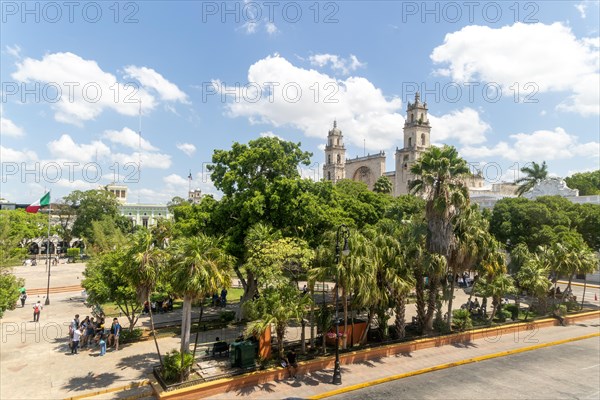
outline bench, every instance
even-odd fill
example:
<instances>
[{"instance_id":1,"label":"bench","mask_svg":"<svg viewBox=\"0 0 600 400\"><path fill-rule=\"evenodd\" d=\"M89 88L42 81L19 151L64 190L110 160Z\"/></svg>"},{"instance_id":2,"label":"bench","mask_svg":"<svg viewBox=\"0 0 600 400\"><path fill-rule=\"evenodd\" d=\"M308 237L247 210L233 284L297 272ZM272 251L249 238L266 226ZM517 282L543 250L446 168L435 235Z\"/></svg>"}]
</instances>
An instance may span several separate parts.
<instances>
[{"instance_id":1,"label":"bench","mask_svg":"<svg viewBox=\"0 0 600 400\"><path fill-rule=\"evenodd\" d=\"M212 356L215 356L217 353L220 357L224 352L226 357L229 355L229 346L227 342L221 341L213 344L212 352ZM206 350L207 354L208 354L208 349Z\"/></svg>"}]
</instances>

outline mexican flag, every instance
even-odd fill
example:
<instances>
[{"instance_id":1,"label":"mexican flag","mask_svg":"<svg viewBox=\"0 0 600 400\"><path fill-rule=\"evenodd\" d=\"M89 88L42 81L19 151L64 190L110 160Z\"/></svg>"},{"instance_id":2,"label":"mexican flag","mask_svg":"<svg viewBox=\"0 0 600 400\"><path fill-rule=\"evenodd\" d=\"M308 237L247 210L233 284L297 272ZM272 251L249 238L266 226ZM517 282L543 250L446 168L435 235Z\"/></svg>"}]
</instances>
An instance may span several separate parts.
<instances>
[{"instance_id":1,"label":"mexican flag","mask_svg":"<svg viewBox=\"0 0 600 400\"><path fill-rule=\"evenodd\" d=\"M50 192L47 192L41 199L32 204L27 207L26 208L26 212L33 213L37 213L41 207L48 206L50 203Z\"/></svg>"}]
</instances>

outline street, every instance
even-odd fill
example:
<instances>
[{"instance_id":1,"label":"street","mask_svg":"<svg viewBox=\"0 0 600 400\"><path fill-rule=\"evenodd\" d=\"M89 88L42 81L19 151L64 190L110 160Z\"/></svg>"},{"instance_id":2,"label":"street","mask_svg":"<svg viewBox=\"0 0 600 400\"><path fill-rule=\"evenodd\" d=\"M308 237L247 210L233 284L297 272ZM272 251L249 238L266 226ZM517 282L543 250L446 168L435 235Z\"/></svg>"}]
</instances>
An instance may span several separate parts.
<instances>
[{"instance_id":1,"label":"street","mask_svg":"<svg viewBox=\"0 0 600 400\"><path fill-rule=\"evenodd\" d=\"M561 399L567 398L588 399L598 399L600 394L600 340L596 337L590 339L564 344L460 366L402 379L346 393L332 398L333 399L425 399Z\"/></svg>"}]
</instances>

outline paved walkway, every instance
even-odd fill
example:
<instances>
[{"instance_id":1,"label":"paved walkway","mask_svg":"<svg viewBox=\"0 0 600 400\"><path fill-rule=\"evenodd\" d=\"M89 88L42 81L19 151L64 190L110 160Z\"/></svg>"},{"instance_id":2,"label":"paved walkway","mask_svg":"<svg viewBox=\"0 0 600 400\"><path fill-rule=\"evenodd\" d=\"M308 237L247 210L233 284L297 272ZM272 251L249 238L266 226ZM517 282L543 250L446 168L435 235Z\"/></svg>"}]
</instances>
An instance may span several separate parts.
<instances>
[{"instance_id":1,"label":"paved walkway","mask_svg":"<svg viewBox=\"0 0 600 400\"><path fill-rule=\"evenodd\" d=\"M565 327L553 327L497 337L491 337L466 344L458 344L426 349L390 357L381 358L349 365L342 365L342 376L343 384L339 386L331 384L333 370L329 369L298 376L297 380L283 380L261 384L253 387L243 388L208 398L217 399L247 398L258 399L300 399L328 392L337 389L367 382L403 373L503 351L527 347L537 344L550 342L600 332L600 319L596 318L582 323Z\"/></svg>"}]
</instances>

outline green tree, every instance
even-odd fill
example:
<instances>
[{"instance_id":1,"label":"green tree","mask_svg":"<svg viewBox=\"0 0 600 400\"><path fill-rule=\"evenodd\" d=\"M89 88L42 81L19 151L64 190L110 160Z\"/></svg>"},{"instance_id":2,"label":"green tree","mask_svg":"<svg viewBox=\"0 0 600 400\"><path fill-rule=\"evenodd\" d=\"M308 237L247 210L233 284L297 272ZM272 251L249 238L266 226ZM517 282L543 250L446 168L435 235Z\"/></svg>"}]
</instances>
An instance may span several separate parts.
<instances>
[{"instance_id":1,"label":"green tree","mask_svg":"<svg viewBox=\"0 0 600 400\"><path fill-rule=\"evenodd\" d=\"M385 194L391 194L393 189L393 185L389 178L386 177L388 176L382 175L377 180L374 185L374 192Z\"/></svg>"},{"instance_id":2,"label":"green tree","mask_svg":"<svg viewBox=\"0 0 600 400\"><path fill-rule=\"evenodd\" d=\"M138 320L141 308L141 304L137 301L136 288L127 278L125 265L126 259L126 248L121 245L112 250L98 255L94 257L86 264L86 268L83 274L85 278L82 281L82 286L86 291L88 295L88 302L95 304L102 304L110 302L114 302L129 321L129 330L133 331L134 327Z\"/></svg>"},{"instance_id":3,"label":"green tree","mask_svg":"<svg viewBox=\"0 0 600 400\"><path fill-rule=\"evenodd\" d=\"M136 299L140 305L146 301L150 304L150 294L155 287L160 283L163 278L164 268L166 263L167 255L163 250L155 245L155 239L149 230L145 229L139 229L130 239L130 244L125 257L125 275L131 284L136 287ZM164 370L164 366L155 332L153 314L151 308L149 308L152 335L154 339L155 345L161 366Z\"/></svg>"},{"instance_id":4,"label":"green tree","mask_svg":"<svg viewBox=\"0 0 600 400\"><path fill-rule=\"evenodd\" d=\"M278 353L280 358L284 357L283 341L285 336L286 329L291 321L299 321L303 319L307 308L312 305L312 299L308 296L302 295L298 288L292 285L283 283L277 286L272 286L267 288L263 291L258 299L246 303L245 306L248 310L248 314L253 321L248 327L249 334L261 334L272 324L274 325L279 349Z\"/></svg>"},{"instance_id":5,"label":"green tree","mask_svg":"<svg viewBox=\"0 0 600 400\"><path fill-rule=\"evenodd\" d=\"M227 255L221 246L220 239L201 234L197 236L175 240L170 248L172 256L171 260L174 267L173 275L173 287L177 293L183 295L183 301L181 333L181 346L182 366L184 354L189 353L191 322L191 311L192 303L196 300L203 300L206 296L230 285L229 269L232 263L231 257ZM190 370L184 370L180 379L184 380ZM198 326L199 331L202 315L202 301ZM193 356L195 357L195 345Z\"/></svg>"},{"instance_id":6,"label":"green tree","mask_svg":"<svg viewBox=\"0 0 600 400\"><path fill-rule=\"evenodd\" d=\"M545 311L547 295L551 285L549 278L548 280L549 268L547 263L543 258L536 254L523 264L516 276L520 287L525 289L530 295L535 297L540 304L541 309ZM524 319L527 320L529 312L529 307Z\"/></svg>"},{"instance_id":7,"label":"green tree","mask_svg":"<svg viewBox=\"0 0 600 400\"><path fill-rule=\"evenodd\" d=\"M1 319L5 311L14 309L20 296L19 288L23 287L24 283L24 279L18 278L12 274L10 269L6 268L0 268L0 317Z\"/></svg>"},{"instance_id":8,"label":"green tree","mask_svg":"<svg viewBox=\"0 0 600 400\"><path fill-rule=\"evenodd\" d=\"M576 173L569 177L565 178L565 183L566 181L568 187L579 190L579 195L582 196L592 195L596 195L600 194L600 170L590 171L591 172Z\"/></svg>"},{"instance_id":9,"label":"green tree","mask_svg":"<svg viewBox=\"0 0 600 400\"><path fill-rule=\"evenodd\" d=\"M427 330L431 330L433 326L433 319L440 277L444 272L441 266L447 267L447 260L441 260L437 255L448 258L456 244L453 221L463 208L469 206L469 197L467 187L463 184L462 179L469 171L466 161L459 157L455 147L445 146L441 148L433 147L424 152L421 156L411 167L411 171L417 178L409 183L410 192L421 194L426 198L425 214L428 226L427 233L427 248L431 256L428 273L429 281L429 288L428 309L424 323Z\"/></svg>"},{"instance_id":10,"label":"green tree","mask_svg":"<svg viewBox=\"0 0 600 400\"><path fill-rule=\"evenodd\" d=\"M533 161L531 167L527 166L523 167L520 171L526 175L516 180L515 183L519 185L519 186L516 192L517 196L521 196L532 189L535 185L537 183L547 178L548 173L547 166L544 160L541 165Z\"/></svg>"},{"instance_id":11,"label":"green tree","mask_svg":"<svg viewBox=\"0 0 600 400\"><path fill-rule=\"evenodd\" d=\"M71 234L76 237L87 238L91 237L92 233L92 221L99 220L106 217L113 218L115 221L119 219L119 203L114 194L106 190L94 190L82 191L76 190L63 198L63 203L75 211L76 218L73 224Z\"/></svg>"}]
</instances>

